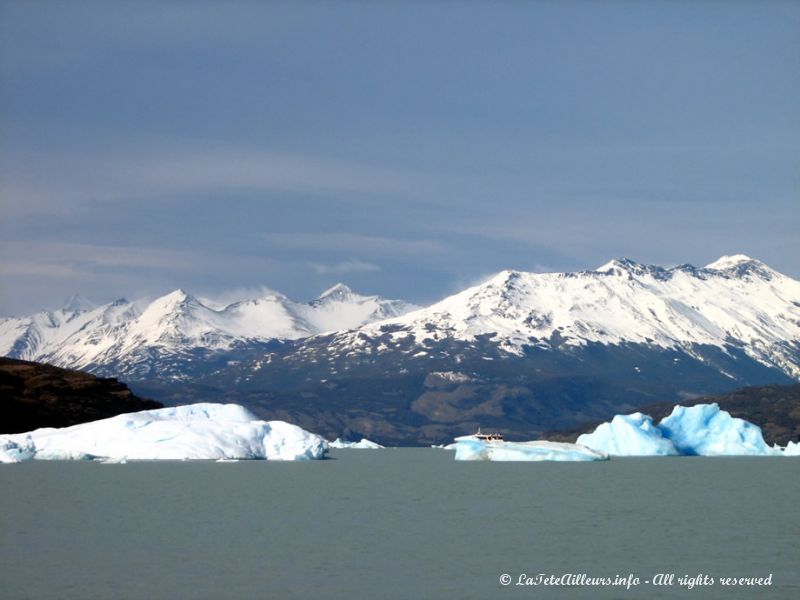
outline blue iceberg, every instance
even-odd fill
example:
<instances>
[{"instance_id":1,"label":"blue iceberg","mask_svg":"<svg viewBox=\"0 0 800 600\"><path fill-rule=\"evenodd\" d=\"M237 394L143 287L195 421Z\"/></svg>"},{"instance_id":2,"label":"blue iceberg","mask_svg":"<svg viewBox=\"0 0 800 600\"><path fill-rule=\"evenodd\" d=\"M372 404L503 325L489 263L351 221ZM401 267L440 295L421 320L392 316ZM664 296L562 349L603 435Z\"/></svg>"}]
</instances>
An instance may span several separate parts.
<instances>
[{"instance_id":1,"label":"blue iceberg","mask_svg":"<svg viewBox=\"0 0 800 600\"><path fill-rule=\"evenodd\" d=\"M776 452L764 441L760 427L742 419L733 417L715 404L701 404L690 407L675 406L671 414L659 423L659 428L665 437L671 440L680 453L686 455L718 456L729 455L772 455Z\"/></svg>"},{"instance_id":2,"label":"blue iceberg","mask_svg":"<svg viewBox=\"0 0 800 600\"><path fill-rule=\"evenodd\" d=\"M676 455L725 456L796 456L798 444L790 442L786 448L768 445L764 440L760 427L740 418L735 418L715 404L697 404L691 407L675 406L671 414L655 426L650 416L639 413L616 416L611 422L601 424L592 433L579 436L578 443L615 456L653 456Z\"/></svg>"},{"instance_id":3,"label":"blue iceberg","mask_svg":"<svg viewBox=\"0 0 800 600\"><path fill-rule=\"evenodd\" d=\"M615 456L661 456L676 455L681 454L672 441L664 437L663 433L653 422L652 417L639 412L628 415L616 415L611 422L600 424L592 434L584 434L578 437L577 443Z\"/></svg>"}]
</instances>

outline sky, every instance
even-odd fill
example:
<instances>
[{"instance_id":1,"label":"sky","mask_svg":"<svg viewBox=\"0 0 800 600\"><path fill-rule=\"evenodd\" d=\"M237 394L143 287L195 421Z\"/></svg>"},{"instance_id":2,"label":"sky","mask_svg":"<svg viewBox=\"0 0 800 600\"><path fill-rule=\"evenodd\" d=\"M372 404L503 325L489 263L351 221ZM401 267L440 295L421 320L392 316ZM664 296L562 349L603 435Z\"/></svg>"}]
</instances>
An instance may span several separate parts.
<instances>
[{"instance_id":1,"label":"sky","mask_svg":"<svg viewBox=\"0 0 800 600\"><path fill-rule=\"evenodd\" d=\"M448 2L53 2L4 0L0 5L0 317L56 307L77 292L96 302L161 295L179 287L206 297L250 296L267 287L299 300L311 299L339 280L362 292L429 304L505 268L541 272L591 269L621 255L646 264L706 264L725 254L745 253L800 279L800 3L766 1Z\"/></svg>"}]
</instances>

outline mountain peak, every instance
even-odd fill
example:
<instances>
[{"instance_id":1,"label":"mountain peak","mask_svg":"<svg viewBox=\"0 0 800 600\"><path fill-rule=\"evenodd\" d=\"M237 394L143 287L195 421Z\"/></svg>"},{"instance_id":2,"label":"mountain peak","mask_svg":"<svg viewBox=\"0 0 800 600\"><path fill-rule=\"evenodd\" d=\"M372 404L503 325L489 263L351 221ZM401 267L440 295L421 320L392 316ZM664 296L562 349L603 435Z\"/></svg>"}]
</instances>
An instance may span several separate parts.
<instances>
[{"instance_id":1,"label":"mountain peak","mask_svg":"<svg viewBox=\"0 0 800 600\"><path fill-rule=\"evenodd\" d=\"M624 271L630 273L638 273L649 269L644 265L625 257L620 257L612 260L597 268L595 272L606 273L610 273L616 271Z\"/></svg>"},{"instance_id":2,"label":"mountain peak","mask_svg":"<svg viewBox=\"0 0 800 600\"><path fill-rule=\"evenodd\" d=\"M727 270L732 268L736 268L744 264L760 263L761 262L743 254L738 254L734 255L726 255L721 257L715 261L705 266L705 269L714 270Z\"/></svg>"},{"instance_id":3,"label":"mountain peak","mask_svg":"<svg viewBox=\"0 0 800 600\"><path fill-rule=\"evenodd\" d=\"M73 294L64 302L61 308L64 312L77 313L89 311L96 307L96 305L88 300L84 297L78 294Z\"/></svg>"},{"instance_id":4,"label":"mountain peak","mask_svg":"<svg viewBox=\"0 0 800 600\"><path fill-rule=\"evenodd\" d=\"M346 298L354 295L354 291L346 285L342 283L338 283L333 286L322 293L314 302L317 303L328 301L340 301Z\"/></svg>"},{"instance_id":5,"label":"mountain peak","mask_svg":"<svg viewBox=\"0 0 800 600\"><path fill-rule=\"evenodd\" d=\"M778 273L762 262L758 260L742 254L728 256L724 256L705 267L705 270L714 271L728 277L740 278L750 276L754 276L768 281L779 275Z\"/></svg>"},{"instance_id":6,"label":"mountain peak","mask_svg":"<svg viewBox=\"0 0 800 600\"><path fill-rule=\"evenodd\" d=\"M152 302L151 306L171 307L188 304L199 304L199 302L191 295L182 289L179 288L171 292L158 298Z\"/></svg>"}]
</instances>

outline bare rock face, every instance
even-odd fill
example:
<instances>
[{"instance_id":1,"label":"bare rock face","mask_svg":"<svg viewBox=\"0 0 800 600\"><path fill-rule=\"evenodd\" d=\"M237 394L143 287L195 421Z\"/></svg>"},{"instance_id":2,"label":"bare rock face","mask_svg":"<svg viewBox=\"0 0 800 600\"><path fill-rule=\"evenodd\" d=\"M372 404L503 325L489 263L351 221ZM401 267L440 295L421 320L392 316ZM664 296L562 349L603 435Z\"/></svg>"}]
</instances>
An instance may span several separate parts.
<instances>
[{"instance_id":1,"label":"bare rock face","mask_svg":"<svg viewBox=\"0 0 800 600\"><path fill-rule=\"evenodd\" d=\"M19 433L43 427L63 427L114 416L118 414L163 407L161 403L137 397L122 383L113 378L100 378L87 373L55 367L50 365L7 358L0 358L0 433Z\"/></svg>"}]
</instances>

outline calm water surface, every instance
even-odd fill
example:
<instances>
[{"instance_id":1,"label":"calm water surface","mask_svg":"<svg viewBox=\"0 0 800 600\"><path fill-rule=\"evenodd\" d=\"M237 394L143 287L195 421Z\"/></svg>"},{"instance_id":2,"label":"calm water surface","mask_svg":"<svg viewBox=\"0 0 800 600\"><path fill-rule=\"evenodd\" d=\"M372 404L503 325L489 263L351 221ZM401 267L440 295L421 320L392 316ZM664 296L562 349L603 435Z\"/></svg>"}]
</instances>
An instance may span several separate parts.
<instances>
[{"instance_id":1,"label":"calm water surface","mask_svg":"<svg viewBox=\"0 0 800 600\"><path fill-rule=\"evenodd\" d=\"M620 459L602 463L456 463L448 451L428 449L335 450L331 460L301 463L244 462L234 463L132 463L114 466L88 462L34 462L0 467L0 597L5 599L314 598L392 599L581 598L800 598L800 460L779 458L715 458ZM645 581L659 573L676 574L674 586L625 588L514 586L521 575L574 573L603 578L632 573ZM677 576L766 576L772 573L771 588L679 587ZM509 573L513 583L505 588L498 580Z\"/></svg>"}]
</instances>

